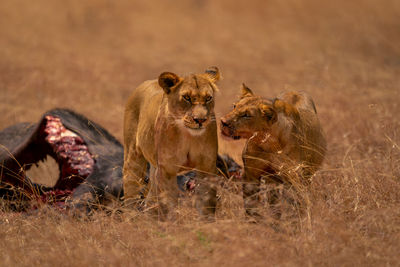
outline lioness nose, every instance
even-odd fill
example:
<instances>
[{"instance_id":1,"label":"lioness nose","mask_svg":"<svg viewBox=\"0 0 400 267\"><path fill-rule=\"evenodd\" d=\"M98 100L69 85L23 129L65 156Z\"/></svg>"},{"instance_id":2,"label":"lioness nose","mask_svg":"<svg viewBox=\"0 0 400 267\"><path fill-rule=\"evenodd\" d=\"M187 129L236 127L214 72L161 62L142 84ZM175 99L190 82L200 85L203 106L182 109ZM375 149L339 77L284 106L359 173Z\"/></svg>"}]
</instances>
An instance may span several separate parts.
<instances>
[{"instance_id":1,"label":"lioness nose","mask_svg":"<svg viewBox=\"0 0 400 267\"><path fill-rule=\"evenodd\" d=\"M203 118L194 118L194 121L199 124L205 123L204 122L208 119Z\"/></svg>"}]
</instances>

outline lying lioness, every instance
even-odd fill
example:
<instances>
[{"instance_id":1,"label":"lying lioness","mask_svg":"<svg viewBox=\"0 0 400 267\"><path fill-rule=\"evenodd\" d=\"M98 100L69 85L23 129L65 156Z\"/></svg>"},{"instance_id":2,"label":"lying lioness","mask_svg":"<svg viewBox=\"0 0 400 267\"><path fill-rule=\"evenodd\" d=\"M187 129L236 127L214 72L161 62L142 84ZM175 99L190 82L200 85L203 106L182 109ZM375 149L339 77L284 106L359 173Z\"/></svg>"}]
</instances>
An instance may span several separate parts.
<instances>
[{"instance_id":1,"label":"lying lioness","mask_svg":"<svg viewBox=\"0 0 400 267\"><path fill-rule=\"evenodd\" d=\"M248 139L242 154L244 165L244 191L245 205L248 212L255 204L261 179L268 183L303 183L307 181L321 165L326 151L326 143L312 98L304 92L290 92L282 94L272 101L253 94L251 90L243 84L241 90L241 97L230 113L221 118L221 131L223 135L236 139L244 138Z\"/></svg>"},{"instance_id":2,"label":"lying lioness","mask_svg":"<svg viewBox=\"0 0 400 267\"><path fill-rule=\"evenodd\" d=\"M157 200L160 205L162 214L167 214L170 205L176 204L178 196L178 189L176 177L179 172L190 169L195 169L206 176L216 174L216 161L218 148L217 135L217 128L214 111L214 93L218 90L216 84L220 77L219 68L213 67L200 74L192 74L183 78L171 72L163 72L157 80L146 81L136 88L128 100L125 111L124 122L124 163L123 174L124 194L126 203L136 203L140 202L146 169L148 162L156 168L155 174L150 176L150 191L143 193L150 199ZM204 207L201 212L213 211L215 207Z\"/></svg>"}]
</instances>

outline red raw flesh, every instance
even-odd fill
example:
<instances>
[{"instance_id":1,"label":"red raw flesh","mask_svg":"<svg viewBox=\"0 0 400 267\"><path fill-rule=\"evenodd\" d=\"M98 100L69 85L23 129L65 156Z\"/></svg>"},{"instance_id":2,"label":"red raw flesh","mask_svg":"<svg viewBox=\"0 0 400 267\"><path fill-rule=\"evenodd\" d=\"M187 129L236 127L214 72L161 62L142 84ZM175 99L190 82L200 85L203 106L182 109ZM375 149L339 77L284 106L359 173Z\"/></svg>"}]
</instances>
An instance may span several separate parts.
<instances>
[{"instance_id":1,"label":"red raw flesh","mask_svg":"<svg viewBox=\"0 0 400 267\"><path fill-rule=\"evenodd\" d=\"M42 202L52 202L57 206L63 207L64 205L59 201L64 199L70 195L77 186L93 172L95 162L89 151L87 146L82 138L73 132L65 128L61 121L58 117L48 115L45 117L46 123L43 132L45 135L45 140L51 147L60 166L60 176L53 190L46 192L39 197Z\"/></svg>"}]
</instances>

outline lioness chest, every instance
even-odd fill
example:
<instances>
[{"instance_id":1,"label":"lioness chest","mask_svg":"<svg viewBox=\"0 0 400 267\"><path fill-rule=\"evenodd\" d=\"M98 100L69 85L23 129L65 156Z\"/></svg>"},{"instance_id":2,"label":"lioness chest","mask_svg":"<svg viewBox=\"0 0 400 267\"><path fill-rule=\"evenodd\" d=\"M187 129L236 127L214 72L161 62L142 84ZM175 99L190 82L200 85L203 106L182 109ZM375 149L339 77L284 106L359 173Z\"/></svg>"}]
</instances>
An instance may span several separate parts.
<instances>
[{"instance_id":1,"label":"lioness chest","mask_svg":"<svg viewBox=\"0 0 400 267\"><path fill-rule=\"evenodd\" d=\"M160 131L155 134L157 154L157 164L162 166L168 173L173 174L177 173L181 171L194 168L206 172L214 172L217 150L218 149L216 131L216 124L210 124L207 128L200 132L193 132L178 124L172 123L166 119L160 118L160 128L165 129L165 132Z\"/></svg>"}]
</instances>

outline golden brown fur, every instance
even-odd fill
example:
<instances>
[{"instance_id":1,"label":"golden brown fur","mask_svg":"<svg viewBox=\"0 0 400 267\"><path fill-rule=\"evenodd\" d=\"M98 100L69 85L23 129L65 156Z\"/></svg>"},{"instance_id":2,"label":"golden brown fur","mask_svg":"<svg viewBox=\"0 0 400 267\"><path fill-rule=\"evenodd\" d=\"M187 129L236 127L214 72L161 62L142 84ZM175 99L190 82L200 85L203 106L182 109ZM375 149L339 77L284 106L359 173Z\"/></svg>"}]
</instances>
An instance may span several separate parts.
<instances>
[{"instance_id":1,"label":"golden brown fur","mask_svg":"<svg viewBox=\"0 0 400 267\"><path fill-rule=\"evenodd\" d=\"M218 69L214 67L201 74L193 74L183 78L173 73L167 72L162 73L157 80L146 81L136 88L128 100L125 111L124 124L124 167L123 172L124 192L126 203L140 201L141 190L143 189L147 162L156 168L155 174L150 176L149 190L145 194L148 200L152 199L159 200L163 212L168 212L168 206L176 204L177 198L179 193L176 178L179 172L190 169L195 169L204 174L216 174L216 160L218 148L217 137L217 129L214 112L214 94L217 89L215 84L220 76Z\"/></svg>"},{"instance_id":2,"label":"golden brown fur","mask_svg":"<svg viewBox=\"0 0 400 267\"><path fill-rule=\"evenodd\" d=\"M241 98L234 106L233 110L221 119L221 131L223 135L236 139L243 138L248 139L242 155L245 169L244 176L245 183L244 190L245 204L247 208L251 208L251 197L258 193L258 186L247 186L246 184L258 185L261 178L268 183L305 184L320 166L324 158L326 150L326 143L312 98L306 92L293 92L283 93L273 100L268 100L253 94L251 90L243 84Z\"/></svg>"}]
</instances>

